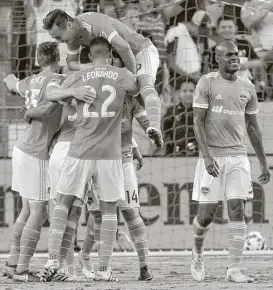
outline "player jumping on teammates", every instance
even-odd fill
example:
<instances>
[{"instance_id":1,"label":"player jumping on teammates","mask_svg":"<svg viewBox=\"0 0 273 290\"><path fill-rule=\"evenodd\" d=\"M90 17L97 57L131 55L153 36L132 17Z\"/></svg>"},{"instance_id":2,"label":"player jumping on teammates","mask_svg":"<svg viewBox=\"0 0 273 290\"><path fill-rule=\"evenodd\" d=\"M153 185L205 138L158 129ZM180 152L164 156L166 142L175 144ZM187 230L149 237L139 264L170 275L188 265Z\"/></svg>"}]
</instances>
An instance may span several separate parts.
<instances>
[{"instance_id":1,"label":"player jumping on teammates","mask_svg":"<svg viewBox=\"0 0 273 290\"><path fill-rule=\"evenodd\" d=\"M258 179L261 184L266 184L270 179L270 174L267 163L262 140L262 136L257 122L258 102L254 85L247 80L237 76L236 73L240 67L237 45L230 41L223 41L216 45L216 59L219 64L219 71L210 73L202 76L198 83L193 101L194 113L194 124L195 136L198 142L201 154L196 167L193 194L193 199L199 202L198 213L193 222L194 244L192 252L191 275L197 281L203 281L205 275L204 260L204 240L215 214L219 202L226 197L227 201L229 220L229 263L226 275L226 281L241 283L252 282L255 280L245 275L240 271L239 266L243 252L246 229L244 218L244 201L253 197L250 166L247 156L245 141L245 126L252 145L260 163L262 173Z\"/></svg>"},{"instance_id":2,"label":"player jumping on teammates","mask_svg":"<svg viewBox=\"0 0 273 290\"><path fill-rule=\"evenodd\" d=\"M124 181L124 187L126 195L126 200L118 201L117 205L121 211L128 226L131 238L135 246L139 259L140 274L138 279L147 281L152 279L153 277L149 269L147 233L145 225L140 215L139 208L139 203L138 186L136 174L133 162L133 155L141 155L135 141L132 137L132 125L134 116L145 132L149 124L145 111L140 105L135 98L127 95L123 109L121 142L122 146L122 158ZM79 259L82 266L83 274L90 279L94 279L93 264L90 259L90 251L96 241L98 253L99 251L99 239L101 219L101 215L99 205L99 201L94 193L90 209L95 219L90 215L85 239ZM122 67L122 63L120 59L116 58L115 65ZM92 190L98 190L98 194L100 189L95 189L95 184ZM141 165L140 163L137 169L140 169Z\"/></svg>"},{"instance_id":3,"label":"player jumping on teammates","mask_svg":"<svg viewBox=\"0 0 273 290\"><path fill-rule=\"evenodd\" d=\"M71 70L78 70L89 66L89 64L81 64L78 62L80 53L81 45L89 46L90 41L95 37L99 36L107 39L121 57L126 67L133 73L137 75L137 80L140 87L140 93L144 101L150 125L146 132L150 135L157 135L161 138L155 138L160 142L157 147L163 146L163 141L161 135L160 125L161 113L161 106L160 99L154 86L159 65L159 55L157 50L149 38L145 38L121 22L104 14L92 12L79 15L73 18L65 12L59 9L55 9L47 14L44 20L44 27L52 37L61 42L67 43L68 52L67 61Z\"/></svg>"}]
</instances>

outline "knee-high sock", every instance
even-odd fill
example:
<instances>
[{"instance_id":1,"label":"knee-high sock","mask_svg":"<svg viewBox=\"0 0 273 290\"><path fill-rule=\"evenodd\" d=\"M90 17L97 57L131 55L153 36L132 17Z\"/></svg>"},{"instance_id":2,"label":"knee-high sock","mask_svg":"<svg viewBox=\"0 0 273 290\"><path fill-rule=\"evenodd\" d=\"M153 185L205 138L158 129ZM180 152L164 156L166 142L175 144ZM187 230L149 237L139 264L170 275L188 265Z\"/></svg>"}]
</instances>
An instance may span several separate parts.
<instances>
[{"instance_id":1,"label":"knee-high sock","mask_svg":"<svg viewBox=\"0 0 273 290\"><path fill-rule=\"evenodd\" d=\"M17 266L18 261L20 253L20 242L22 233L25 226L25 222L21 221L18 217L12 229L12 236L9 255L8 261L8 265L11 266Z\"/></svg>"},{"instance_id":2,"label":"knee-high sock","mask_svg":"<svg viewBox=\"0 0 273 290\"><path fill-rule=\"evenodd\" d=\"M193 246L194 251L198 254L200 254L203 252L204 248L204 241L207 233L209 229L209 225L208 227L204 227L199 224L198 220L196 216L193 221L193 225L194 243L194 248Z\"/></svg>"},{"instance_id":3,"label":"knee-high sock","mask_svg":"<svg viewBox=\"0 0 273 290\"><path fill-rule=\"evenodd\" d=\"M233 268L238 267L241 261L242 253L243 255L244 244L246 232L246 225L244 221L230 221L229 226L229 235L228 233L229 241L229 264L228 268Z\"/></svg>"},{"instance_id":4,"label":"knee-high sock","mask_svg":"<svg viewBox=\"0 0 273 290\"><path fill-rule=\"evenodd\" d=\"M130 233L131 238L135 246L138 255L140 268L145 267L143 266L148 266L148 250L147 231L143 221L140 216L132 220L127 221L127 225Z\"/></svg>"},{"instance_id":5,"label":"knee-high sock","mask_svg":"<svg viewBox=\"0 0 273 290\"><path fill-rule=\"evenodd\" d=\"M100 269L104 269L110 266L111 259L114 246L116 240L117 224L117 216L113 214L109 215L106 214L102 216L102 221L100 235L100 244L99 267Z\"/></svg>"},{"instance_id":6,"label":"knee-high sock","mask_svg":"<svg viewBox=\"0 0 273 290\"><path fill-rule=\"evenodd\" d=\"M82 249L82 253L81 253L83 258L85 259L89 259L89 256L93 246L95 244L94 229L94 220L90 213L87 225L87 229L85 238L84 243Z\"/></svg>"},{"instance_id":7,"label":"knee-high sock","mask_svg":"<svg viewBox=\"0 0 273 290\"><path fill-rule=\"evenodd\" d=\"M59 259L60 250L62 242L66 227L67 227L68 215L68 209L66 206L62 205L56 205L54 209L53 214L51 225L49 231L49 258L52 259Z\"/></svg>"}]
</instances>

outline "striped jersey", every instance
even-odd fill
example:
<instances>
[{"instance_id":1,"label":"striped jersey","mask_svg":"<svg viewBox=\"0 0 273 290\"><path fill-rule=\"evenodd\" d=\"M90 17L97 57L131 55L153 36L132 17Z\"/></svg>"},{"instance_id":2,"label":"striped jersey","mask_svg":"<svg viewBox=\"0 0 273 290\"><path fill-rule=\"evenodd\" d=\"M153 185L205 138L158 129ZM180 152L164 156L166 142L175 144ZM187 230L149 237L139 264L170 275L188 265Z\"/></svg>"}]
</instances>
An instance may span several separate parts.
<instances>
[{"instance_id":1,"label":"striped jersey","mask_svg":"<svg viewBox=\"0 0 273 290\"><path fill-rule=\"evenodd\" d=\"M32 120L31 124L27 124L27 128L25 130L20 136L16 144L19 149L25 153L39 159L45 160L49 160L48 149L53 137L58 130L62 114L62 106L57 103L51 115L40 120ZM19 94L25 98L25 103L27 108L33 107L37 107L51 102L45 99L45 92L48 82L53 82L57 83L62 82L65 76L56 74L49 72L43 72L43 71L38 74L28 77L18 82L16 87Z\"/></svg>"},{"instance_id":2,"label":"striped jersey","mask_svg":"<svg viewBox=\"0 0 273 290\"><path fill-rule=\"evenodd\" d=\"M193 107L206 109L207 113L205 121L205 132L210 153L213 156L246 155L246 147L245 143L246 139L246 135L245 114L254 114L258 113L258 101L254 85L249 81L240 77L233 81L226 80L222 78L219 72L212 72L202 76L197 85L193 102Z\"/></svg>"}]
</instances>

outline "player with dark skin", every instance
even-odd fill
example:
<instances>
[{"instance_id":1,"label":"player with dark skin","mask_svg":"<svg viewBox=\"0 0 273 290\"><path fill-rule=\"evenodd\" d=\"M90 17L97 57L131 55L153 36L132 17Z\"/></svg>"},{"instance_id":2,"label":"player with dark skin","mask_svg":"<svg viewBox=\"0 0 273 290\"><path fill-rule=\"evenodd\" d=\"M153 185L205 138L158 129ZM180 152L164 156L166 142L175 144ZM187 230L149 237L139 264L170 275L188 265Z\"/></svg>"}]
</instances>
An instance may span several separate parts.
<instances>
[{"instance_id":1,"label":"player with dark skin","mask_svg":"<svg viewBox=\"0 0 273 290\"><path fill-rule=\"evenodd\" d=\"M253 279L242 274L238 267L242 253L244 232L246 226L244 220L244 203L246 199L242 192L247 192L252 193L251 189L247 189L247 182L241 181L238 175L245 171L250 171L248 164L246 168L239 163L230 170L233 175L235 170L237 177L235 185L235 193L230 183L234 184L234 180L228 180L228 172L227 174L228 162L233 162L237 158L246 158L246 152L241 154L242 151L238 150L234 153L232 147L226 143L215 140L216 145L212 145L211 138L208 137L211 133L208 128L212 128L215 124L225 119L224 127L218 126L220 131L230 125L229 131L234 131L230 133L231 143L235 146L240 146L240 139L243 139L243 134L244 128L239 128L245 120L248 136L260 163L262 174L258 177L258 181L263 185L269 182L270 178L270 174L263 145L262 136L256 117L258 103L255 89L252 83L237 76L237 72L240 68L240 64L237 45L230 41L223 41L216 46L216 60L219 65L219 71L211 73L202 77L199 82L196 93L193 106L195 136L203 158L200 158L203 163L203 173L199 174L197 169L195 177L203 182L205 173L206 180L210 179L206 186L198 189L199 196L203 194L203 200L199 198L192 198L199 201L199 206L198 213L194 221L194 237L193 258L191 268L193 278L198 281L204 280L205 272L203 258L203 246L205 237L209 226L213 221L218 205L218 201L223 199L217 198L223 191L227 199L228 214L230 221L229 228L230 263L226 278L225 280L240 283L249 282L253 282ZM232 110L239 115L240 124L232 126L232 118L237 118L237 116L226 116L228 110ZM247 95L251 100L240 100L241 96L241 90L248 92ZM219 188L212 187L223 178L226 183ZM201 104L200 97L201 94L205 95L206 105ZM215 139L222 138L216 129ZM237 226L238 232L230 231L230 229L230 228ZM232 246L236 249L237 253L232 255L231 251ZM221 93L214 97L214 92L217 88ZM209 200L216 190L216 197ZM238 107L234 106L234 103L239 103ZM231 242L237 243L235 248ZM233 87L235 91L228 92ZM224 164L221 158L226 158ZM218 105L213 107L214 103ZM248 179L243 176L242 179ZM236 240L235 234L239 240ZM244 184L241 188L240 184ZM250 106L255 108L250 109Z\"/></svg>"}]
</instances>

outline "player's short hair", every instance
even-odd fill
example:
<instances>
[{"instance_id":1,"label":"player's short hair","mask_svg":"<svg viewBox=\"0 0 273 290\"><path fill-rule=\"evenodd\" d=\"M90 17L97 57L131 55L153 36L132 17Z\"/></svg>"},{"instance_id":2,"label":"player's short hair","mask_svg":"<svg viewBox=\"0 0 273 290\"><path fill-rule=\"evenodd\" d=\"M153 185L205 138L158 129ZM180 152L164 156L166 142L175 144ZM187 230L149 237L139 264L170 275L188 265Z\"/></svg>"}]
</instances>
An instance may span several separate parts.
<instances>
[{"instance_id":1,"label":"player's short hair","mask_svg":"<svg viewBox=\"0 0 273 290\"><path fill-rule=\"evenodd\" d=\"M66 28L67 22L72 21L73 21L73 18L68 14L64 11L59 9L55 9L51 11L50 11L43 20L43 28L46 30L50 30L54 24L59 27L64 28Z\"/></svg>"},{"instance_id":2,"label":"player's short hair","mask_svg":"<svg viewBox=\"0 0 273 290\"><path fill-rule=\"evenodd\" d=\"M219 17L217 21L217 26L218 28L222 20L223 21L232 21L236 26L236 20L234 18L227 16L221 16L223 17Z\"/></svg>"},{"instance_id":3,"label":"player's short hair","mask_svg":"<svg viewBox=\"0 0 273 290\"><path fill-rule=\"evenodd\" d=\"M112 47L111 45L105 38L101 37L95 37L90 43L90 54L92 58L96 58L98 56L103 56L108 57L111 52Z\"/></svg>"},{"instance_id":4,"label":"player's short hair","mask_svg":"<svg viewBox=\"0 0 273 290\"><path fill-rule=\"evenodd\" d=\"M190 77L184 77L181 79L180 88L181 88L184 83L193 83L195 87L197 84L196 80Z\"/></svg>"},{"instance_id":5,"label":"player's short hair","mask_svg":"<svg viewBox=\"0 0 273 290\"><path fill-rule=\"evenodd\" d=\"M40 44L37 49L37 60L38 64L42 67L45 67L56 63L60 61L60 54L58 44L55 42L44 42Z\"/></svg>"}]
</instances>

